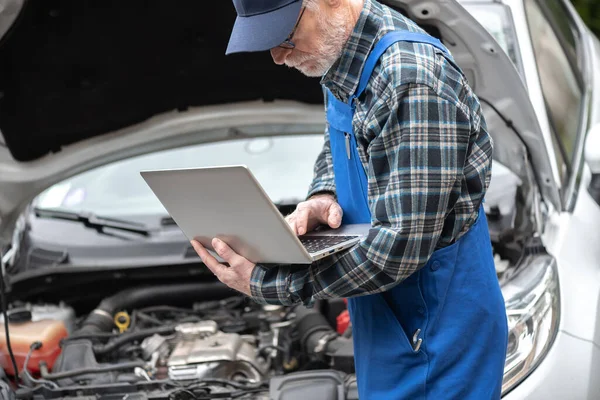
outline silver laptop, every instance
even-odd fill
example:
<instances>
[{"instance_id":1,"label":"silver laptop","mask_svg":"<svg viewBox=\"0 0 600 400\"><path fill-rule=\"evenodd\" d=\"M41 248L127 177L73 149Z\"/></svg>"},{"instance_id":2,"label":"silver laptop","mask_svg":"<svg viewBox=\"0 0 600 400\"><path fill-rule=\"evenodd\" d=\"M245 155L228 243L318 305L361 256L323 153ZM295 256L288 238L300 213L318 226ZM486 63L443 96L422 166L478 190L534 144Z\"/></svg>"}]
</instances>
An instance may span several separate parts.
<instances>
[{"instance_id":1,"label":"silver laptop","mask_svg":"<svg viewBox=\"0 0 600 400\"><path fill-rule=\"evenodd\" d=\"M325 229L309 233L300 237L296 235L250 171L245 165L236 166L140 171L141 175L178 226L189 239L196 239L201 243L215 256L211 243L212 238L217 237L229 244L232 249L254 263L310 264L314 261L351 247L367 234L370 224L347 225L337 229Z\"/></svg>"}]
</instances>

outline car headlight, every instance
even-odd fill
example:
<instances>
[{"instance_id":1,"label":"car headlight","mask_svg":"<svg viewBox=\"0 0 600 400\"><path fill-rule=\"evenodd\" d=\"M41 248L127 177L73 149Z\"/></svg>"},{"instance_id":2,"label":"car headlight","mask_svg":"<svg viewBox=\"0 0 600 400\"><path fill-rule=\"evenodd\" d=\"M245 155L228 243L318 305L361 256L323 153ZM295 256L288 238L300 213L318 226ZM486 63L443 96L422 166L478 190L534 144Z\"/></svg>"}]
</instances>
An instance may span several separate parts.
<instances>
[{"instance_id":1,"label":"car headlight","mask_svg":"<svg viewBox=\"0 0 600 400\"><path fill-rule=\"evenodd\" d=\"M539 364L549 350L555 338L558 328L560 300L558 278L555 261L552 257L545 255L531 256L515 275L501 287L505 301L508 320L509 333L502 391L503 395L512 389L525 379Z\"/></svg>"}]
</instances>

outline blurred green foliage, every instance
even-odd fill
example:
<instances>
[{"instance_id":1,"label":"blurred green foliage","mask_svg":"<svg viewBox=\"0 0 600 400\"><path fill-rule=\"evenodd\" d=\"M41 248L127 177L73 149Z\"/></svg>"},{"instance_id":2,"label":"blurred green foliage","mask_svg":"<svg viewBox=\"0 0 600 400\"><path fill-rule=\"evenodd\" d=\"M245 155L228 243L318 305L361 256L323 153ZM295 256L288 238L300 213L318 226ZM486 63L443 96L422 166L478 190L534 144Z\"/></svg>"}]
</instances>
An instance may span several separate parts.
<instances>
[{"instance_id":1,"label":"blurred green foliage","mask_svg":"<svg viewBox=\"0 0 600 400\"><path fill-rule=\"evenodd\" d=\"M583 19L590 28L594 31L596 35L600 37L600 0L572 0L572 2Z\"/></svg>"}]
</instances>

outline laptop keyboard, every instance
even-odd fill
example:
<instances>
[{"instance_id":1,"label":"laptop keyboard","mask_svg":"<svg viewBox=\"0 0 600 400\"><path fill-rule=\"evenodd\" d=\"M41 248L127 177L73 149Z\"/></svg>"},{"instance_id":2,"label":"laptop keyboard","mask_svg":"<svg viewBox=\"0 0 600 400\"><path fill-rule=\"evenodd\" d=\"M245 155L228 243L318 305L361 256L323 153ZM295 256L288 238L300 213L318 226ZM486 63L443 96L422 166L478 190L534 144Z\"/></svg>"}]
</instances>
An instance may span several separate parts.
<instances>
[{"instance_id":1,"label":"laptop keyboard","mask_svg":"<svg viewBox=\"0 0 600 400\"><path fill-rule=\"evenodd\" d=\"M314 235L307 237L300 237L299 239L308 251L310 253L314 253L338 244L358 237L357 235L343 236L318 236Z\"/></svg>"}]
</instances>

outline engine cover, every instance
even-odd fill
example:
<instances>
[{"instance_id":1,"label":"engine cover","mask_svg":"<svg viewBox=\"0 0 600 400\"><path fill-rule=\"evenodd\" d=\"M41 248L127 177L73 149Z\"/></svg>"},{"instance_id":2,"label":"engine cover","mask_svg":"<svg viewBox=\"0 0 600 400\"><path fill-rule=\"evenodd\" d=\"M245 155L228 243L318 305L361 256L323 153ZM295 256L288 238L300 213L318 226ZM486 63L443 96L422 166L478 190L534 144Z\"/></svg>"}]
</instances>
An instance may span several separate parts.
<instances>
[{"instance_id":1,"label":"engine cover","mask_svg":"<svg viewBox=\"0 0 600 400\"><path fill-rule=\"evenodd\" d=\"M230 379L243 378L257 381L262 379L269 369L269 362L258 356L256 347L237 334L220 332L215 321L203 321L203 322L182 324L177 329L179 338L167 362L169 378L173 380L196 380L206 378L217 378Z\"/></svg>"}]
</instances>

